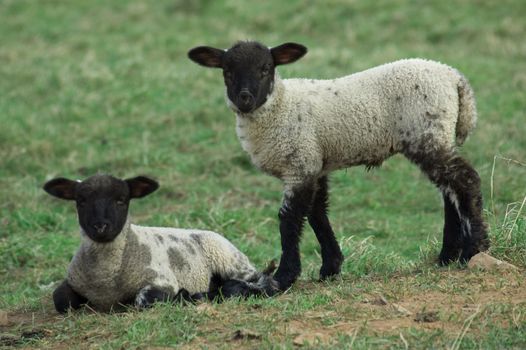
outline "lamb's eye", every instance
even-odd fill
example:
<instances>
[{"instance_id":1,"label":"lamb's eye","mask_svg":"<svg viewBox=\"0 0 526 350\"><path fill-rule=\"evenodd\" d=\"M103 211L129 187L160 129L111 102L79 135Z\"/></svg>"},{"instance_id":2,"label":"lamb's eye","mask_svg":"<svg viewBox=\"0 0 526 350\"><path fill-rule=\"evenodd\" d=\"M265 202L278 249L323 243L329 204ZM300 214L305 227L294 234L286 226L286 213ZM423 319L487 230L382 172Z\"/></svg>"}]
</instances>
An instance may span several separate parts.
<instances>
[{"instance_id":1,"label":"lamb's eye","mask_svg":"<svg viewBox=\"0 0 526 350\"><path fill-rule=\"evenodd\" d=\"M116 205L121 205L121 206L126 204L126 202L124 198L120 198L118 199L117 199L116 203L118 204Z\"/></svg>"},{"instance_id":2,"label":"lamb's eye","mask_svg":"<svg viewBox=\"0 0 526 350\"><path fill-rule=\"evenodd\" d=\"M224 72L224 76L226 79L230 79L232 78L232 74L231 71L229 71L225 70Z\"/></svg>"},{"instance_id":3,"label":"lamb's eye","mask_svg":"<svg viewBox=\"0 0 526 350\"><path fill-rule=\"evenodd\" d=\"M266 66L264 66L261 70L261 74L262 76L266 76L270 73L270 69Z\"/></svg>"}]
</instances>

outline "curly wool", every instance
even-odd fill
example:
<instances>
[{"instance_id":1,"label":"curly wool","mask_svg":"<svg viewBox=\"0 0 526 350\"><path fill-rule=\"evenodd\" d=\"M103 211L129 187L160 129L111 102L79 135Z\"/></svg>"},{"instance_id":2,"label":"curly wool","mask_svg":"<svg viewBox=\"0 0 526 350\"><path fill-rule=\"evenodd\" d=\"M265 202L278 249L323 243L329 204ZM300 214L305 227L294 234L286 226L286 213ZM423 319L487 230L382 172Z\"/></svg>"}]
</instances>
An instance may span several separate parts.
<instances>
[{"instance_id":1,"label":"curly wool","mask_svg":"<svg viewBox=\"0 0 526 350\"><path fill-rule=\"evenodd\" d=\"M437 62L420 59L405 59L333 80L293 79L280 79L276 72L274 87L265 104L253 112L245 114L238 113L236 130L243 148L251 157L253 163L262 170L281 179L290 187L302 183L304 179L330 173L334 170L356 165L377 166L392 154L446 150L462 144L476 123L476 113L473 93L466 79L455 69Z\"/></svg>"},{"instance_id":2,"label":"curly wool","mask_svg":"<svg viewBox=\"0 0 526 350\"><path fill-rule=\"evenodd\" d=\"M137 226L127 222L120 234L111 243L98 243L91 240L82 232L82 242L69 267L67 280L71 287L86 298L98 309L107 310L119 303L133 301L139 291L148 286L154 286L175 295L180 289L185 289L191 294L209 291L212 275L218 275L225 279L235 279L258 282L261 276L243 253L222 236L214 232L200 230Z\"/></svg>"}]
</instances>

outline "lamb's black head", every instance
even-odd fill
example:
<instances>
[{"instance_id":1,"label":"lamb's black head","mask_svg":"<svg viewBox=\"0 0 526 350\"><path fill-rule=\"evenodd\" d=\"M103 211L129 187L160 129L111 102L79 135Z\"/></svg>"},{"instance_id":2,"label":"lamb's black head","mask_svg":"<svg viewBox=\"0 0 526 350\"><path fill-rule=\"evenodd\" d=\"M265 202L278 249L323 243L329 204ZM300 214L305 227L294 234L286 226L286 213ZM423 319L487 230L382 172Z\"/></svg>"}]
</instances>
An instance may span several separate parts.
<instances>
[{"instance_id":1,"label":"lamb's black head","mask_svg":"<svg viewBox=\"0 0 526 350\"><path fill-rule=\"evenodd\" d=\"M222 68L228 97L235 111L243 113L249 113L255 110L265 103L273 88L275 66L294 62L303 56L307 51L305 46L294 43L286 43L273 48L268 48L257 42L249 41L247 42L239 42L227 50L223 50L210 47L202 46L191 49L188 53L189 58L198 64L208 67Z\"/></svg>"},{"instance_id":2,"label":"lamb's black head","mask_svg":"<svg viewBox=\"0 0 526 350\"><path fill-rule=\"evenodd\" d=\"M109 175L94 175L83 181L75 181L64 178L56 178L49 181L44 185L44 190L50 194L59 198L69 200L76 200L79 224L91 240L102 243L113 241L122 230L127 218L130 199L143 197L155 191L159 186L157 182L149 178L141 176L124 180L118 179Z\"/></svg>"}]
</instances>

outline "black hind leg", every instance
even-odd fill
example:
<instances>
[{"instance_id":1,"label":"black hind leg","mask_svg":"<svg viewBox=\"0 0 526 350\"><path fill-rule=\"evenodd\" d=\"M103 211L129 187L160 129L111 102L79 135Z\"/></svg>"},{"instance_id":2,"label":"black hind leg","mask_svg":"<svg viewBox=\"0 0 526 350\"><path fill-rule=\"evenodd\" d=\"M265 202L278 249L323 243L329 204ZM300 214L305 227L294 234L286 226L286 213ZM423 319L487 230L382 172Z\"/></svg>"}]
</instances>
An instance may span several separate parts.
<instances>
[{"instance_id":1,"label":"black hind leg","mask_svg":"<svg viewBox=\"0 0 526 350\"><path fill-rule=\"evenodd\" d=\"M458 259L460 255L462 247L461 248L462 243L461 239L462 235L461 230L461 223L455 206L447 194L443 193L444 209L445 220L443 232L443 245L439 257L439 261L441 265L446 265L450 262Z\"/></svg>"},{"instance_id":2,"label":"black hind leg","mask_svg":"<svg viewBox=\"0 0 526 350\"><path fill-rule=\"evenodd\" d=\"M159 302L186 303L194 303L199 300L205 298L204 293L190 294L185 288L181 288L175 296L172 292L162 288L148 285L140 290L135 299L135 306L139 308L148 308Z\"/></svg>"},{"instance_id":3,"label":"black hind leg","mask_svg":"<svg viewBox=\"0 0 526 350\"><path fill-rule=\"evenodd\" d=\"M482 197L480 187L480 177L471 165L452 150L436 151L430 152L419 152L407 154L408 158L418 164L431 181L437 185L442 192L444 199L445 218L443 247L439 258L441 264L446 264L459 258L461 262L466 262L474 255L481 251L486 250L489 246L485 224L482 217Z\"/></svg>"},{"instance_id":4,"label":"black hind leg","mask_svg":"<svg viewBox=\"0 0 526 350\"><path fill-rule=\"evenodd\" d=\"M318 185L310 212L308 216L308 221L314 232L320 244L322 260L322 266L320 270L320 279L325 279L331 276L339 274L342 262L344 258L334 234L327 215L328 209L328 178L325 175L318 180Z\"/></svg>"},{"instance_id":5,"label":"black hind leg","mask_svg":"<svg viewBox=\"0 0 526 350\"><path fill-rule=\"evenodd\" d=\"M220 301L224 299L236 297L247 298L251 296L256 296L267 295L265 289L260 288L253 283L235 279L228 279L221 282L222 283L212 290L212 289L207 293L206 297L211 300Z\"/></svg>"}]
</instances>

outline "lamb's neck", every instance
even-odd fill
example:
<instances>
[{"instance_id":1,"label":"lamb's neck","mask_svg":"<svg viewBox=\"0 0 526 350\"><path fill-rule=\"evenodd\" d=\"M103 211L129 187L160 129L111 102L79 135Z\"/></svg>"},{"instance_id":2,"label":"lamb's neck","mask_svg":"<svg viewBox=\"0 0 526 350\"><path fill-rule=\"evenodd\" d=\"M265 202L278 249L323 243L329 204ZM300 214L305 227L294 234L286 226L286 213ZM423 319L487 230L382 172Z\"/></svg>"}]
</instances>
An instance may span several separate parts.
<instances>
[{"instance_id":1,"label":"lamb's neck","mask_svg":"<svg viewBox=\"0 0 526 350\"><path fill-rule=\"evenodd\" d=\"M236 126L238 137L246 151L250 153L244 146L245 141L252 142L257 142L255 138L262 137L266 134L266 131L271 131L279 125L279 120L282 116L282 103L285 92L285 87L277 72L276 72L272 90L264 104L251 113L236 113Z\"/></svg>"},{"instance_id":2,"label":"lamb's neck","mask_svg":"<svg viewBox=\"0 0 526 350\"><path fill-rule=\"evenodd\" d=\"M264 119L270 118L276 115L280 110L282 106L282 103L285 92L285 86L277 71L275 73L273 85L271 91L267 97L266 102L254 111L250 113L242 114L244 113L237 113L237 117L247 119L251 121L260 121Z\"/></svg>"},{"instance_id":3,"label":"lamb's neck","mask_svg":"<svg viewBox=\"0 0 526 350\"><path fill-rule=\"evenodd\" d=\"M284 102L286 97L285 85L276 73L273 90L268 97L266 103L253 112L248 114L237 114L236 132L242 147L249 155L253 164L262 170L276 177L280 177L280 172L275 165L280 163L275 161L275 151L272 146L276 141L281 139L280 134L283 128L286 128L289 121L287 117L288 112L287 107Z\"/></svg>"},{"instance_id":4,"label":"lamb's neck","mask_svg":"<svg viewBox=\"0 0 526 350\"><path fill-rule=\"evenodd\" d=\"M112 242L104 243L100 243L92 241L81 229L82 240L80 248L77 252L68 268L68 282L75 290L83 292L85 297L92 302L99 308L108 310L111 305L121 301L126 290L122 283L122 279L117 278L123 275L122 269L123 259L125 254L127 242L132 235L132 229L128 218L122 230Z\"/></svg>"}]
</instances>

